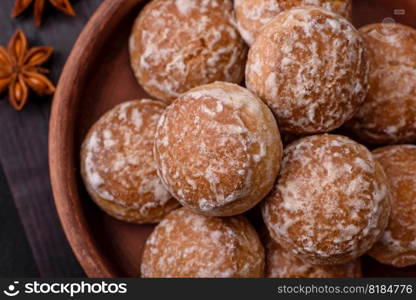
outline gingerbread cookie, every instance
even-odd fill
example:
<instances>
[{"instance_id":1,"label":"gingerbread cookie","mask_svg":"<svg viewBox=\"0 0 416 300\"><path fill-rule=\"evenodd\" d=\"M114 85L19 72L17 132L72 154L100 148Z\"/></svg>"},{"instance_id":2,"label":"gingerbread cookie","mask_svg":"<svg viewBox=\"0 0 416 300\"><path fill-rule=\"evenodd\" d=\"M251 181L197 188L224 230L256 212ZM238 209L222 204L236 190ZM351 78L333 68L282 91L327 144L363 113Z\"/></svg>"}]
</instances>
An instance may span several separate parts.
<instances>
[{"instance_id":1,"label":"gingerbread cookie","mask_svg":"<svg viewBox=\"0 0 416 300\"><path fill-rule=\"evenodd\" d=\"M281 13L265 26L250 49L246 69L246 86L268 104L277 118L282 132L301 135L333 131L351 118L364 100L368 90L368 80L369 66L364 42L359 33L347 20L338 15L316 7L308 7L286 11Z\"/></svg>"},{"instance_id":2,"label":"gingerbread cookie","mask_svg":"<svg viewBox=\"0 0 416 300\"><path fill-rule=\"evenodd\" d=\"M166 106L163 102L145 99L122 103L115 107L99 119L90 130L82 145L81 156L81 173L86 187L91 197L104 211L120 220L137 223L154 223L159 221L170 211L179 205L164 187L157 175L155 162L153 156L153 148L156 125Z\"/></svg>"},{"instance_id":3,"label":"gingerbread cookie","mask_svg":"<svg viewBox=\"0 0 416 300\"><path fill-rule=\"evenodd\" d=\"M245 88L231 83L218 82L193 89L185 93L166 109L158 124L155 143L155 157L158 167L158 173L162 181L174 197L183 205L205 215L218 216L227 216L239 214L253 207L266 196L272 187L279 169L282 152L282 147L278 127L270 110L264 103Z\"/></svg>"},{"instance_id":4,"label":"gingerbread cookie","mask_svg":"<svg viewBox=\"0 0 416 300\"><path fill-rule=\"evenodd\" d=\"M361 266L361 260L358 258L346 263L338 265L313 265L302 260L280 246L280 245L270 238L268 238L265 246L266 250L266 277L273 278L353 278L362 277Z\"/></svg>"},{"instance_id":5,"label":"gingerbread cookie","mask_svg":"<svg viewBox=\"0 0 416 300\"><path fill-rule=\"evenodd\" d=\"M382 237L369 252L368 254L380 262L397 267L404 267L416 264L416 145L399 145L380 148L373 151L375 157L383 167L389 180L392 193L391 204L392 202L392 209L389 223Z\"/></svg>"},{"instance_id":6,"label":"gingerbread cookie","mask_svg":"<svg viewBox=\"0 0 416 300\"><path fill-rule=\"evenodd\" d=\"M352 4L350 0L235 0L234 5L235 15L239 31L242 36L249 45L253 43L256 37L263 26L267 24L276 16L280 13L287 10L298 7L311 6L318 6L330 11L334 12L348 19L351 19Z\"/></svg>"},{"instance_id":7,"label":"gingerbread cookie","mask_svg":"<svg viewBox=\"0 0 416 300\"><path fill-rule=\"evenodd\" d=\"M360 140L369 144L383 144L416 143L416 29L396 23L391 24L374 24L363 27L360 31L366 42L371 63L370 84L371 88L366 99L356 115L347 125Z\"/></svg>"},{"instance_id":8,"label":"gingerbread cookie","mask_svg":"<svg viewBox=\"0 0 416 300\"><path fill-rule=\"evenodd\" d=\"M208 217L197 214L186 208L181 208L170 213L155 229L148 239L146 243L141 266L141 277L193 277L197 278L216 277L262 277L264 273L264 249L256 232L247 220L242 216L227 218Z\"/></svg>"},{"instance_id":9,"label":"gingerbread cookie","mask_svg":"<svg viewBox=\"0 0 416 300\"><path fill-rule=\"evenodd\" d=\"M130 48L131 64L137 79L141 86L153 97L170 102L183 93L194 87L216 81L224 81L238 83L242 81L244 74L244 66L247 50L245 43L233 25L233 9L231 0L153 0L142 10L135 23L130 39Z\"/></svg>"}]
</instances>

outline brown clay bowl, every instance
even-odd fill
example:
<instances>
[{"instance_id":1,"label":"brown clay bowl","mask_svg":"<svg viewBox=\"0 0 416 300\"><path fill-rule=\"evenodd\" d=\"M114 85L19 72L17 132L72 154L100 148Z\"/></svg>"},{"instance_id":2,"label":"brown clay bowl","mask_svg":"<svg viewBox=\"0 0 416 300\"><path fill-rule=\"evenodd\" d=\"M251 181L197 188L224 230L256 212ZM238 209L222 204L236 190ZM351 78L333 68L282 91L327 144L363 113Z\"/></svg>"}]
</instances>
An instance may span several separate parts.
<instances>
[{"instance_id":1,"label":"brown clay bowl","mask_svg":"<svg viewBox=\"0 0 416 300\"><path fill-rule=\"evenodd\" d=\"M87 275L91 277L120 277L139 276L139 269L142 251L146 239L153 227L123 223L108 216L99 209L90 199L84 188L80 175L79 160L80 145L90 126L105 112L116 104L128 100L148 96L137 83L129 66L128 39L133 22L146 1L140 0L105 0L83 30L68 60L63 72L55 95L50 122L49 151L52 186L57 209L65 232L74 252ZM354 5L354 22L357 26L380 21L388 17L409 25L416 26L416 0L355 0ZM365 256L363 266L365 276L379 277L386 276L416 276L416 267L398 269L382 265ZM394 15L394 9L406 9L406 15Z\"/></svg>"}]
</instances>

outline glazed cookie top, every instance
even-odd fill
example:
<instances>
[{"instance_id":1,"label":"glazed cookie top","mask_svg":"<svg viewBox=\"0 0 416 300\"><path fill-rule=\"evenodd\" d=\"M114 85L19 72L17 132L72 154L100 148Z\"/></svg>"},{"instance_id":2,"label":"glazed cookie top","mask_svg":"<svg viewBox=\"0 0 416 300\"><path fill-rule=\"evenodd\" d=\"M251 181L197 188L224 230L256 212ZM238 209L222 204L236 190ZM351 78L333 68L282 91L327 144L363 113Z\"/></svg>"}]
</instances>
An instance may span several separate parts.
<instances>
[{"instance_id":1,"label":"glazed cookie top","mask_svg":"<svg viewBox=\"0 0 416 300\"><path fill-rule=\"evenodd\" d=\"M398 145L376 149L373 153L375 157L383 167L389 180L392 192L392 210L389 223L382 237L369 253L373 257L383 263L399 267L402 267L416 264L416 145Z\"/></svg>"},{"instance_id":2,"label":"glazed cookie top","mask_svg":"<svg viewBox=\"0 0 416 300\"><path fill-rule=\"evenodd\" d=\"M351 0L235 0L234 3L235 14L238 28L240 33L248 44L251 45L261 28L268 23L281 12L287 10L297 7L312 6L318 6L341 15L350 20L352 7Z\"/></svg>"},{"instance_id":3,"label":"glazed cookie top","mask_svg":"<svg viewBox=\"0 0 416 300\"><path fill-rule=\"evenodd\" d=\"M375 144L377 145L412 142L416 142L416 84L416 67L401 65L387 65L374 68L370 77L370 88L369 93L365 101L356 114L346 125L346 127L352 128L358 138L367 144Z\"/></svg>"},{"instance_id":4,"label":"glazed cookie top","mask_svg":"<svg viewBox=\"0 0 416 300\"><path fill-rule=\"evenodd\" d=\"M224 81L240 83L244 74L244 61L246 57L246 47L242 38L232 24L233 12L231 0L152 0L142 11L136 21L130 40L130 50L132 66L141 85L152 95L160 99L172 101L182 93L200 85L216 81Z\"/></svg>"},{"instance_id":5,"label":"glazed cookie top","mask_svg":"<svg viewBox=\"0 0 416 300\"><path fill-rule=\"evenodd\" d=\"M105 114L91 129L82 146L82 169L87 188L93 194L104 200L115 203L129 209L139 209L144 218L152 208L165 205L171 198L169 192L165 189L157 176L156 167L153 157L154 136L156 125L166 105L159 101L145 99L143 100L131 101L120 104ZM120 210L120 216L124 212Z\"/></svg>"},{"instance_id":6,"label":"glazed cookie top","mask_svg":"<svg viewBox=\"0 0 416 300\"><path fill-rule=\"evenodd\" d=\"M266 277L275 278L341 278L346 277L350 278L361 277L361 262L359 258L343 264L337 265L312 265L303 261L299 258L295 256L290 252L284 249L270 238L266 241Z\"/></svg>"},{"instance_id":7,"label":"glazed cookie top","mask_svg":"<svg viewBox=\"0 0 416 300\"><path fill-rule=\"evenodd\" d=\"M175 197L184 205L207 214L214 212L228 215L227 204L233 207L230 211L252 208L261 199L257 199L254 203L238 202L243 198L252 196L257 198L269 191L277 175L280 163L282 148L279 133L275 119L266 105L249 91L235 84L218 82L196 88L184 94L168 107L158 124L155 143L155 157L158 164L158 172L165 185Z\"/></svg>"},{"instance_id":8,"label":"glazed cookie top","mask_svg":"<svg viewBox=\"0 0 416 300\"><path fill-rule=\"evenodd\" d=\"M253 91L268 104L277 117L282 131L295 134L306 134L331 131L350 119L364 100L368 90L368 80L369 66L364 43L357 30L345 19L340 16L322 9L313 7L307 7L286 11L281 13L265 26L249 51L248 60L246 68L246 83L248 88Z\"/></svg>"},{"instance_id":9,"label":"glazed cookie top","mask_svg":"<svg viewBox=\"0 0 416 300\"><path fill-rule=\"evenodd\" d=\"M143 277L195 277L199 278L212 277L256 277L263 276L264 268L264 251L256 232L245 218L241 216L226 218L207 217L191 212L187 207L171 212L155 229L147 241L142 261L141 271Z\"/></svg>"},{"instance_id":10,"label":"glazed cookie top","mask_svg":"<svg viewBox=\"0 0 416 300\"><path fill-rule=\"evenodd\" d=\"M414 83L416 79L416 29L397 23L395 24L373 24L362 27L360 31L367 44L371 64L370 83L370 90L364 103L351 121L347 124L362 141L369 144L416 143L416 87Z\"/></svg>"},{"instance_id":11,"label":"glazed cookie top","mask_svg":"<svg viewBox=\"0 0 416 300\"><path fill-rule=\"evenodd\" d=\"M364 26L360 30L365 41L369 46L369 57L372 63L377 65L384 64L411 66L416 68L416 31L414 28L398 23L377 23Z\"/></svg>"},{"instance_id":12,"label":"glazed cookie top","mask_svg":"<svg viewBox=\"0 0 416 300\"><path fill-rule=\"evenodd\" d=\"M329 264L339 263L336 258L348 256L355 258L371 247L384 229L385 224L380 225L381 216L390 210L385 208L388 203L389 192L385 176L382 170L365 147L343 136L331 135L317 135L301 139L291 144L285 149L281 173L274 191L265 202L263 214L270 233L282 246L289 245L293 251L314 263L323 263L323 261L318 262L317 257L321 260L328 259Z\"/></svg>"}]
</instances>

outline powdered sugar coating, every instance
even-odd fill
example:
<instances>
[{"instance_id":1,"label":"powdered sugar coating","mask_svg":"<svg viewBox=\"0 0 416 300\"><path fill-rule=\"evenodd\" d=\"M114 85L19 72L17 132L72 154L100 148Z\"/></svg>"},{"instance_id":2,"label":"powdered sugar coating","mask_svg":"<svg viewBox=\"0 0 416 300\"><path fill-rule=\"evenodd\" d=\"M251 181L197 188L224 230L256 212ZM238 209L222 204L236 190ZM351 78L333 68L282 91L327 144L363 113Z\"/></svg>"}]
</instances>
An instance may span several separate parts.
<instances>
[{"instance_id":1,"label":"powdered sugar coating","mask_svg":"<svg viewBox=\"0 0 416 300\"><path fill-rule=\"evenodd\" d=\"M416 264L416 145L398 145L380 148L373 151L375 157L383 167L390 183L392 194L391 200L392 206L392 210L389 223L382 237L369 252L369 255L376 259L380 262L398 267L404 267Z\"/></svg>"},{"instance_id":2,"label":"powdered sugar coating","mask_svg":"<svg viewBox=\"0 0 416 300\"><path fill-rule=\"evenodd\" d=\"M146 242L141 268L141 277L192 277L196 278L217 277L262 277L264 273L264 249L254 229L244 217L218 218L206 217L192 212L185 207L171 212L155 229Z\"/></svg>"},{"instance_id":3,"label":"powdered sugar coating","mask_svg":"<svg viewBox=\"0 0 416 300\"><path fill-rule=\"evenodd\" d=\"M363 40L356 29L345 19L338 15L319 8L307 7L287 11L280 14L265 26L249 51L248 60L246 68L246 83L248 88L254 92L268 104L278 119L282 131L295 134L307 134L330 131L340 126L346 121L351 118L365 98L368 90L368 81L369 65Z\"/></svg>"},{"instance_id":4,"label":"powdered sugar coating","mask_svg":"<svg viewBox=\"0 0 416 300\"><path fill-rule=\"evenodd\" d=\"M234 0L234 7L238 30L247 43L251 45L263 26L267 24L276 16L283 11L297 7L312 6L318 6L330 11L337 13L350 20L351 15L352 5L351 0Z\"/></svg>"},{"instance_id":5,"label":"powdered sugar coating","mask_svg":"<svg viewBox=\"0 0 416 300\"><path fill-rule=\"evenodd\" d=\"M399 24L373 24L362 27L360 31L367 43L371 65L370 82L370 91L364 103L352 120L348 123L348 127L352 129L355 135L366 143L377 144L410 143L416 143L416 29Z\"/></svg>"},{"instance_id":6,"label":"powdered sugar coating","mask_svg":"<svg viewBox=\"0 0 416 300\"><path fill-rule=\"evenodd\" d=\"M300 139L287 147L284 152L281 172L274 191L265 202L263 209L263 217L271 235L280 245L296 254L304 260L313 264L340 264L356 258L369 250L382 234L387 222L390 210L389 196L390 195L386 177L382 169L365 147L343 136L331 135L317 135Z\"/></svg>"},{"instance_id":7,"label":"powdered sugar coating","mask_svg":"<svg viewBox=\"0 0 416 300\"><path fill-rule=\"evenodd\" d=\"M136 21L130 39L130 51L132 67L140 84L150 95L163 100L172 101L184 92L194 87L219 80L240 83L244 75L244 65L247 49L242 39L232 23L232 0L152 0L142 11Z\"/></svg>"},{"instance_id":8,"label":"powdered sugar coating","mask_svg":"<svg viewBox=\"0 0 416 300\"><path fill-rule=\"evenodd\" d=\"M244 212L254 206L270 191L279 169L282 151L280 136L275 119L266 105L245 88L229 83L217 82L193 89L184 94L168 107L161 118L156 131L155 148L155 159L157 163L159 176L166 187L181 204L206 215L227 216Z\"/></svg>"},{"instance_id":9,"label":"powdered sugar coating","mask_svg":"<svg viewBox=\"0 0 416 300\"><path fill-rule=\"evenodd\" d=\"M362 277L361 268L361 262L359 258L343 264L337 265L313 265L305 262L284 249L277 243L270 238L267 241L265 246L266 250L266 277L275 278L342 278L346 277L351 278Z\"/></svg>"},{"instance_id":10,"label":"powdered sugar coating","mask_svg":"<svg viewBox=\"0 0 416 300\"><path fill-rule=\"evenodd\" d=\"M105 211L115 217L123 220L138 223L153 223L158 221L168 212L179 205L164 187L157 176L156 167L153 157L153 148L156 125L166 105L158 101L143 99L123 103L115 107L98 120L90 130L82 145L81 160L82 175L88 191L95 202Z\"/></svg>"}]
</instances>

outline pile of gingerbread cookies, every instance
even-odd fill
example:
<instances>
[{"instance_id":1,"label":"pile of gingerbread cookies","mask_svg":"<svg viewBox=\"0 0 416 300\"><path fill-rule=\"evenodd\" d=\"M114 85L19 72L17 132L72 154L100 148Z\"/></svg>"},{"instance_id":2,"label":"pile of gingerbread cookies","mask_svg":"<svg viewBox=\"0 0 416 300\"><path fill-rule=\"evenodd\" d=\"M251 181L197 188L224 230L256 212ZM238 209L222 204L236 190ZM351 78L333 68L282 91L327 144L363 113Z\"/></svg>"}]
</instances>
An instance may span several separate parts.
<instances>
[{"instance_id":1,"label":"pile of gingerbread cookies","mask_svg":"<svg viewBox=\"0 0 416 300\"><path fill-rule=\"evenodd\" d=\"M82 176L90 196L103 210L117 219L138 224L158 223L146 243L141 264L141 277L361 277L360 255L367 254L384 264L400 267L416 265L416 29L396 23L367 25L357 30L351 23L352 3L347 0L152 0L143 8L134 25L129 43L132 67L138 82L152 98L125 102L115 107L98 120L88 133L81 150ZM259 209L262 221L254 227L249 217L255 215Z\"/></svg>"}]
</instances>

